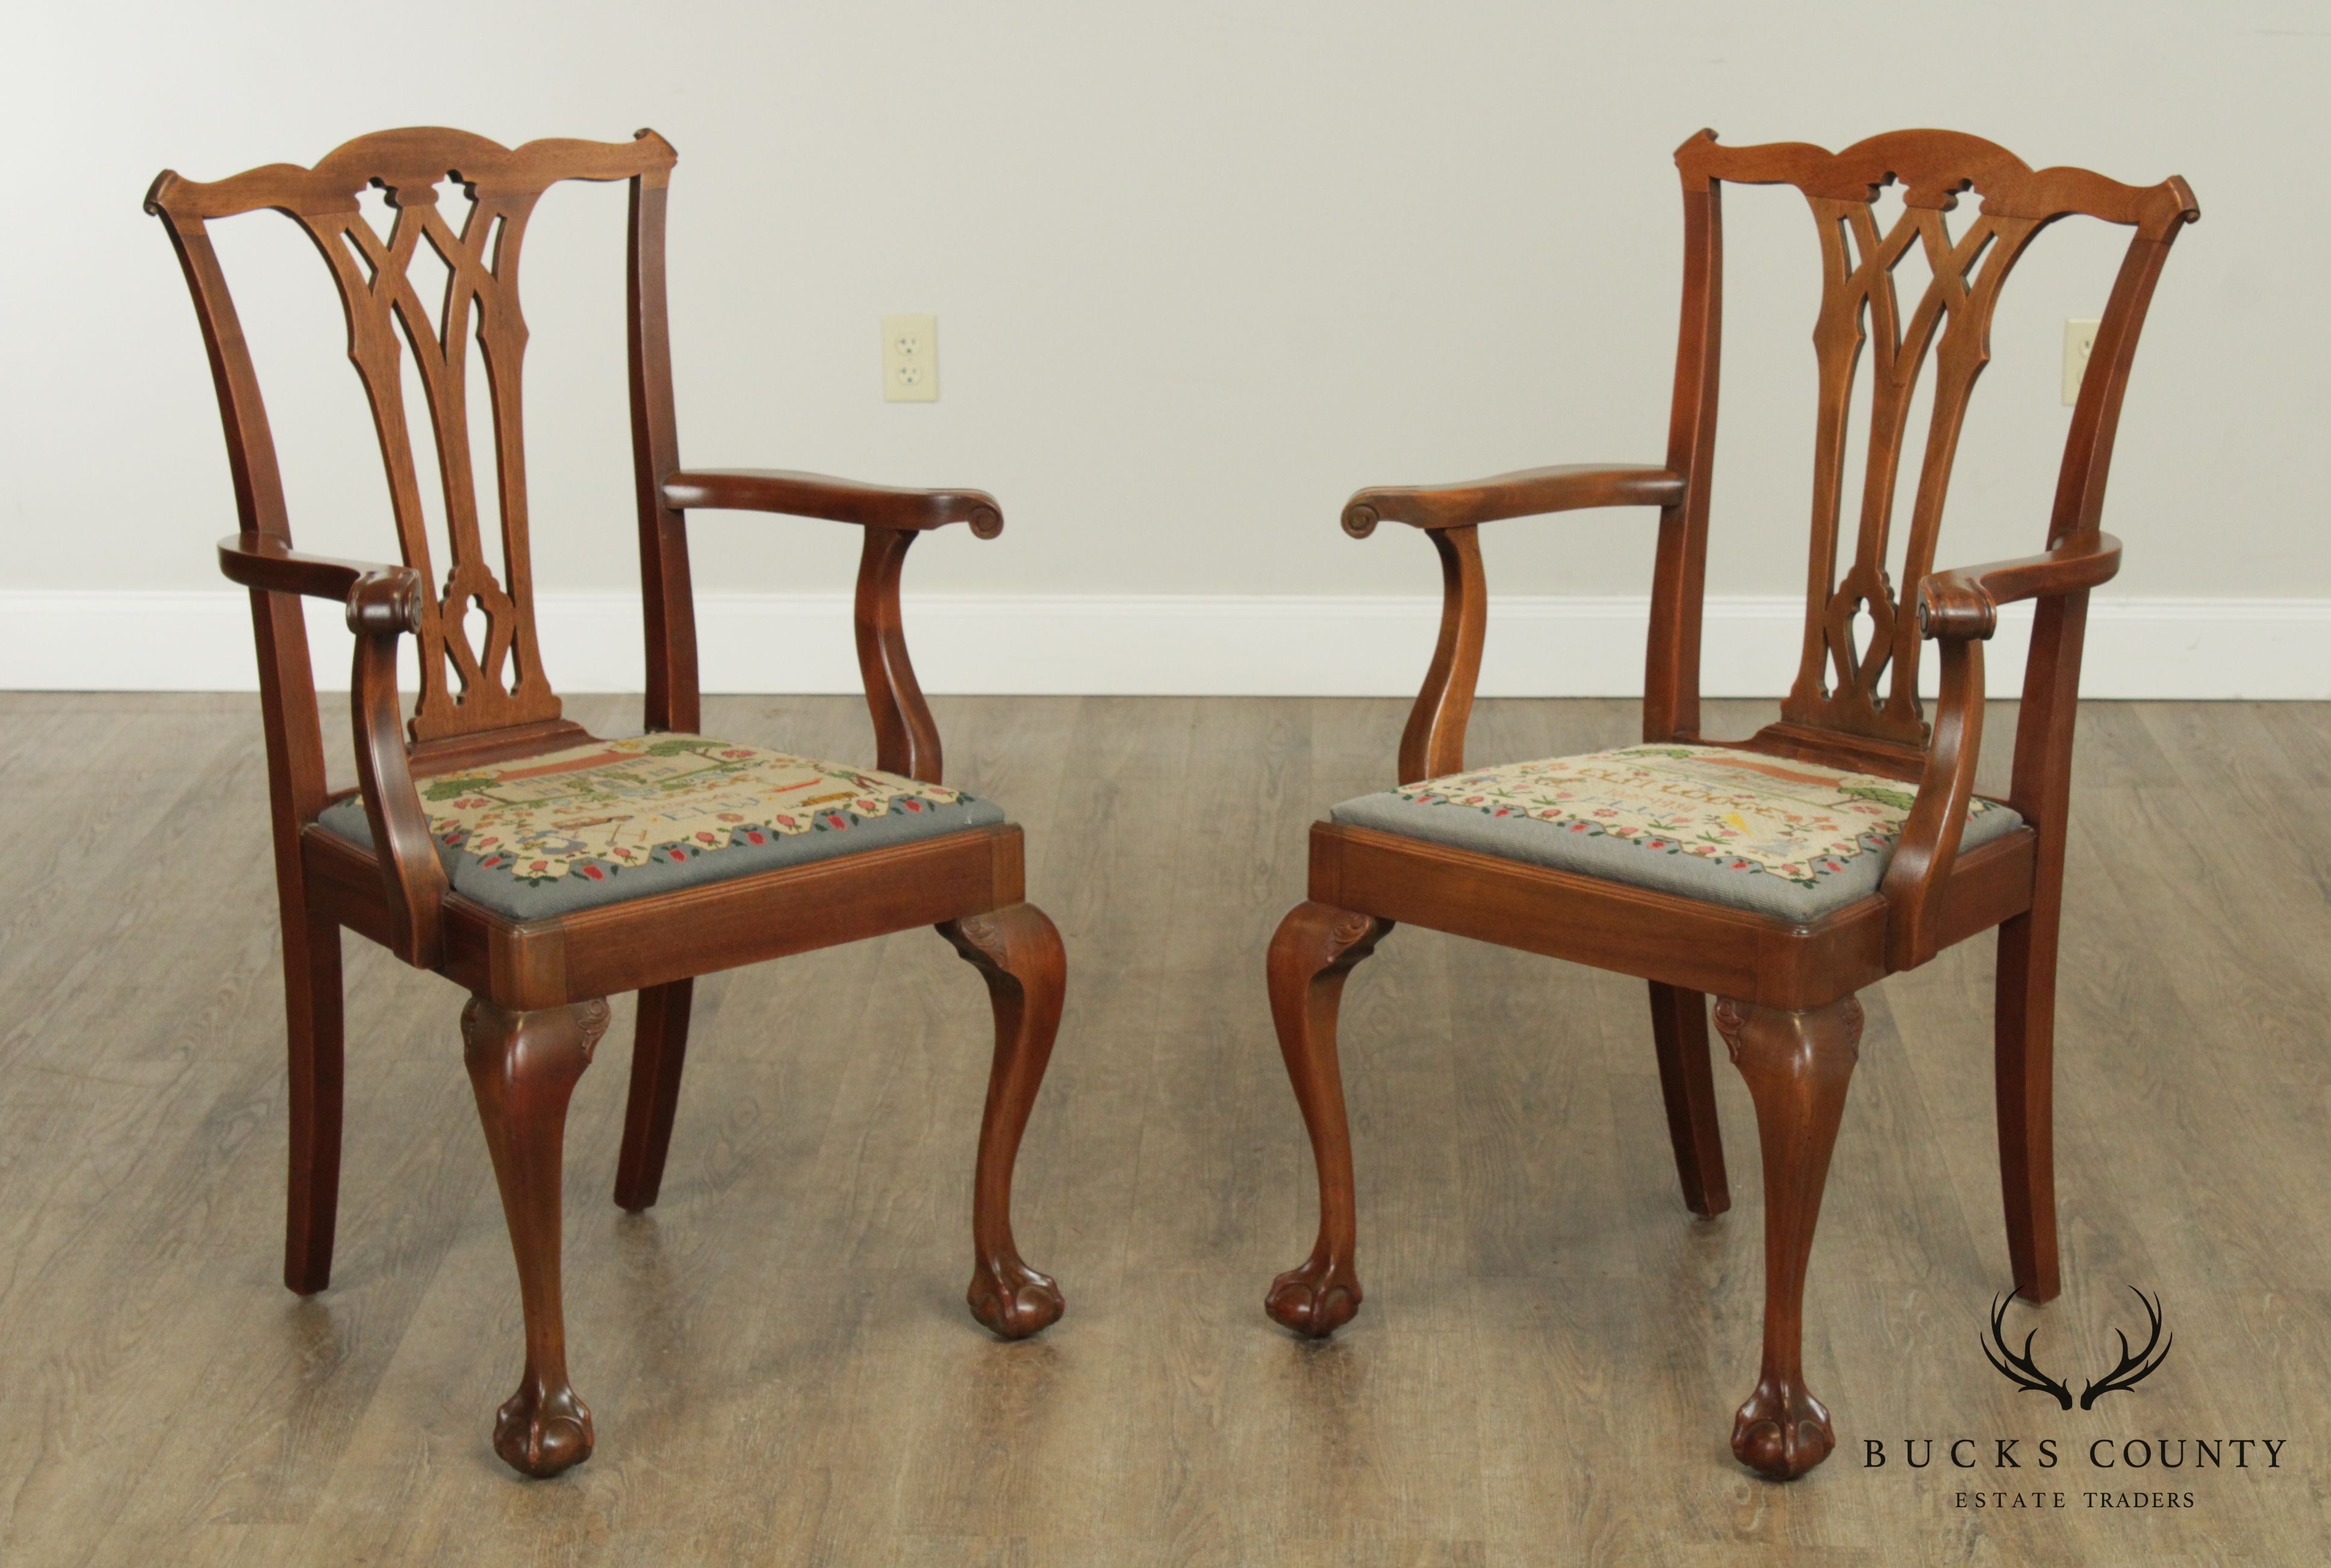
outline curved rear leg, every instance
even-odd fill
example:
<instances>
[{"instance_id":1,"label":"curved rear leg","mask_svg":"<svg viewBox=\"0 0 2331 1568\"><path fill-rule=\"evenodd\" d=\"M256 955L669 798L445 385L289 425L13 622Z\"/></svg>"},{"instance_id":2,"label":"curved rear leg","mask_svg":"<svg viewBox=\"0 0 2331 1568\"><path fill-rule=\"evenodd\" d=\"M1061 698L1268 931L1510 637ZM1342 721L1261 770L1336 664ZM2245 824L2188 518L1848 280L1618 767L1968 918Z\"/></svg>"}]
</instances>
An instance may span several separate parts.
<instances>
[{"instance_id":1,"label":"curved rear leg","mask_svg":"<svg viewBox=\"0 0 2331 1568\"><path fill-rule=\"evenodd\" d=\"M1341 992L1347 974L1393 927L1390 921L1308 900L1286 916L1268 949L1267 977L1273 1018L1287 1069L1312 1144L1320 1187L1318 1235L1307 1262L1277 1277L1266 1298L1266 1310L1274 1320L1299 1334L1322 1338L1354 1317L1363 1296L1354 1266L1356 1215L1352 1159L1337 1045L1337 1024Z\"/></svg>"},{"instance_id":2,"label":"curved rear leg","mask_svg":"<svg viewBox=\"0 0 2331 1568\"><path fill-rule=\"evenodd\" d=\"M1665 1108L1683 1195L1689 1208L1702 1218L1714 1218L1729 1209L1729 1195L1720 1130L1715 1109L1706 1004L1703 993L1651 981L1649 987L1656 1048Z\"/></svg>"},{"instance_id":3,"label":"curved rear leg","mask_svg":"<svg viewBox=\"0 0 2331 1568\"><path fill-rule=\"evenodd\" d=\"M684 1062L692 1001L693 980L684 979L640 991L625 1124L614 1193L616 1204L628 1211L642 1212L656 1202L671 1141Z\"/></svg>"},{"instance_id":4,"label":"curved rear leg","mask_svg":"<svg viewBox=\"0 0 2331 1568\"><path fill-rule=\"evenodd\" d=\"M996 1043L979 1142L974 1195L975 1270L966 1296L973 1316L1007 1340L1029 1336L1058 1320L1065 1307L1055 1281L1026 1265L1017 1251L1010 1220L1011 1183L1017 1152L1052 1049L1063 1003L1066 955L1057 930L1042 910L1024 903L943 924L937 928L986 980L994 1013Z\"/></svg>"},{"instance_id":5,"label":"curved rear leg","mask_svg":"<svg viewBox=\"0 0 2331 1568\"><path fill-rule=\"evenodd\" d=\"M1802 1367L1803 1299L1805 1273L1833 1145L1858 1052L1864 1015L1857 999L1850 995L1819 1008L1796 1012L1721 998L1715 1010L1716 1023L1751 1092L1756 1108L1765 1184L1765 1304L1763 1351L1758 1384L1735 1417L1730 1445L1741 1462L1773 1480L1791 1479L1808 1472L1829 1455L1836 1440L1828 1411L1806 1388Z\"/></svg>"},{"instance_id":6,"label":"curved rear leg","mask_svg":"<svg viewBox=\"0 0 2331 1568\"><path fill-rule=\"evenodd\" d=\"M344 1033L341 953L338 924L286 906L283 946L288 1057L289 1162L283 1279L289 1289L304 1296L321 1292L329 1283L334 1248L343 1116Z\"/></svg>"},{"instance_id":7,"label":"curved rear leg","mask_svg":"<svg viewBox=\"0 0 2331 1568\"><path fill-rule=\"evenodd\" d=\"M1999 929L1995 1010L1995 1064L1998 1130L2003 1202L2015 1289L2032 1302L2049 1302L2060 1292L2060 1276L2053 1158L2052 1061L2057 946L2056 910L2036 910L2006 921Z\"/></svg>"}]
</instances>

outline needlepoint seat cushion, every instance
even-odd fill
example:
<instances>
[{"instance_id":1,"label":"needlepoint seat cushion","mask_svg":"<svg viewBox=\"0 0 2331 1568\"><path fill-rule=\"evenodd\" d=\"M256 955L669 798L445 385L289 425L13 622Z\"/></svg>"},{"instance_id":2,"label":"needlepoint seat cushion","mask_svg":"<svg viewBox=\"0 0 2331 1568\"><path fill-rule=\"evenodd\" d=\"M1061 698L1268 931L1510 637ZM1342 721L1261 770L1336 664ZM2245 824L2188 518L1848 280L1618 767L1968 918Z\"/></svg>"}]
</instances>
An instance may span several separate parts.
<instances>
[{"instance_id":1,"label":"needlepoint seat cushion","mask_svg":"<svg viewBox=\"0 0 2331 1568\"><path fill-rule=\"evenodd\" d=\"M1876 892L1914 800L1915 784L1730 748L1701 745L1656 744L1510 765L1432 779L1341 803L1330 814L1341 822L1796 920L1814 917ZM2004 804L1977 798L1972 803L1961 848L1971 849L2021 826L2022 819Z\"/></svg>"},{"instance_id":2,"label":"needlepoint seat cushion","mask_svg":"<svg viewBox=\"0 0 2331 1568\"><path fill-rule=\"evenodd\" d=\"M654 734L586 745L415 781L453 891L517 919L534 918L1002 822L1005 813L991 803L937 784L693 735ZM317 821L328 832L369 847L373 840L359 795L327 807Z\"/></svg>"}]
</instances>

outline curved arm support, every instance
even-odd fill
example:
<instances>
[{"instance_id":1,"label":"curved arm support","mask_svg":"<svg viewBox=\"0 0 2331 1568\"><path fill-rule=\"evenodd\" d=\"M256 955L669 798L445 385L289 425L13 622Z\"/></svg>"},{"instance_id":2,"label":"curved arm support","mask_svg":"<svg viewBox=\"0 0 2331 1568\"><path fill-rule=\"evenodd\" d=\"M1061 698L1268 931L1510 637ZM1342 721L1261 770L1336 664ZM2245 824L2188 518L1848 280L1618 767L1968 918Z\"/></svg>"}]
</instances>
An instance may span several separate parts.
<instances>
[{"instance_id":1,"label":"curved arm support","mask_svg":"<svg viewBox=\"0 0 2331 1568\"><path fill-rule=\"evenodd\" d=\"M943 757L937 728L914 674L904 638L900 591L903 564L917 530L871 526L865 531L854 610L855 639L863 687L877 736L877 768L931 784L942 783Z\"/></svg>"},{"instance_id":2,"label":"curved arm support","mask_svg":"<svg viewBox=\"0 0 2331 1568\"><path fill-rule=\"evenodd\" d=\"M1367 488L1354 494L1343 512L1342 526L1353 537L1367 537L1380 520L1398 521L1426 529L1452 528L1512 518L1603 507L1641 505L1670 507L1681 500L1685 488L1684 477L1665 468L1638 465L1569 464L1518 470L1476 481L1437 486Z\"/></svg>"},{"instance_id":3,"label":"curved arm support","mask_svg":"<svg viewBox=\"0 0 2331 1568\"><path fill-rule=\"evenodd\" d=\"M421 578L412 568L394 567L367 572L355 583L347 597L347 626L357 635L350 689L357 777L374 845L382 870L393 953L417 968L437 968L443 960L442 906L449 885L412 777L403 735L403 706L396 685L396 640L419 630L422 612Z\"/></svg>"},{"instance_id":4,"label":"curved arm support","mask_svg":"<svg viewBox=\"0 0 2331 1568\"><path fill-rule=\"evenodd\" d=\"M1458 772L1463 769L1465 734L1475 693L1485 636L1488 607L1485 579L1476 528L1470 525L1434 529L1428 535L1441 560L1444 595L1441 626L1433 660L1413 706L1399 748L1398 778L1403 785Z\"/></svg>"},{"instance_id":5,"label":"curved arm support","mask_svg":"<svg viewBox=\"0 0 2331 1568\"><path fill-rule=\"evenodd\" d=\"M664 505L675 509L704 508L760 511L821 518L890 529L925 530L965 521L979 538L994 538L1003 529L1003 516L994 498L980 490L928 490L895 488L793 470L737 469L682 470L670 475L661 486Z\"/></svg>"},{"instance_id":6,"label":"curved arm support","mask_svg":"<svg viewBox=\"0 0 2331 1568\"><path fill-rule=\"evenodd\" d=\"M1939 651L1940 689L1923 777L1879 890L1889 905L1886 953L1890 972L1913 968L1933 959L1940 946L1942 895L1964 834L1979 758L1984 698L1984 654L1981 641L1969 638L1943 638Z\"/></svg>"}]
</instances>

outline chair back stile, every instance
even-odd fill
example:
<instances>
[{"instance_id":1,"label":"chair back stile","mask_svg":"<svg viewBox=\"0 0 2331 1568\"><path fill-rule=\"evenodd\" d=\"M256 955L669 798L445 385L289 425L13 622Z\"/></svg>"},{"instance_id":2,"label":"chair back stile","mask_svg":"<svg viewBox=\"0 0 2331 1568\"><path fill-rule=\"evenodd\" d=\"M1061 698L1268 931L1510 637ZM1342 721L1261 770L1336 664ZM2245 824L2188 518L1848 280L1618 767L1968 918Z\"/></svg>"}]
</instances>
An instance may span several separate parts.
<instances>
[{"instance_id":1,"label":"chair back stile","mask_svg":"<svg viewBox=\"0 0 2331 1568\"><path fill-rule=\"evenodd\" d=\"M627 329L631 413L640 533L645 650L644 727L652 731L696 732L701 726L692 585L684 512L668 504L662 482L680 469L670 346L665 268L669 165L632 180L627 260Z\"/></svg>"},{"instance_id":2,"label":"chair back stile","mask_svg":"<svg viewBox=\"0 0 2331 1568\"><path fill-rule=\"evenodd\" d=\"M293 218L314 243L334 278L347 322L348 356L365 387L386 478L401 559L428 582L416 642L421 677L408 727L416 753L491 743L500 733L555 726L562 711L539 656L531 570L521 392L528 329L519 299L519 263L528 220L543 192L560 180L628 181L633 185L630 316L633 418L642 451L676 464L662 295L662 200L675 153L652 131L625 144L545 139L512 149L458 130L417 128L370 135L343 145L309 169L280 163L207 184L165 172L148 193L147 208L165 218L195 300L219 395L243 531L291 540L275 449L253 366L206 224L264 207ZM325 788L313 679L300 608L290 594L253 591L262 684L278 800L296 830L324 804ZM483 364L492 435L500 565L488 554L471 443L471 341ZM449 560L433 561L403 379L409 355L428 414ZM423 299L410 268L425 246L447 273L442 299ZM671 622L669 573L650 584L651 671L659 667L652 640ZM384 236L366 219L357 198L369 186L382 190L395 219ZM466 214L445 211L452 191L467 199ZM474 609L483 628L474 640L465 622ZM642 477L642 496L654 489L659 473Z\"/></svg>"},{"instance_id":3,"label":"chair back stile","mask_svg":"<svg viewBox=\"0 0 2331 1568\"><path fill-rule=\"evenodd\" d=\"M1646 739L1697 739L1698 649L1718 376L1722 255L1720 188L1724 183L1793 185L1806 198L1818 231L1823 290L1812 336L1819 372L1806 612L1798 670L1775 723L1757 741L1815 760L1913 779L1923 766L1929 729L1917 690L1923 632L1903 600L1934 567L1940 524L1971 392L1990 356L1990 322L2004 281L2038 233L2062 217L2083 215L2136 229L2075 405L2048 545L2096 530L2122 394L2152 288L2174 233L2199 212L2183 179L2134 187L2079 168L2033 169L1994 143L1955 132L1914 130L1879 136L1836 153L1802 143L1727 147L1702 131L1676 153L1686 199L1684 295L1668 465L1688 478L1686 497L1663 518L1654 588L1644 730ZM2069 735L2086 594L2041 605L2019 734L2019 770L2029 773ZM1850 558L1840 572L1849 427L1863 359L1870 363L1866 463ZM1889 575L1896 495L1922 376L1930 387L1931 411L1914 481L1899 584ZM1908 309L1895 290L1895 269L1916 252L1929 277ZM1882 187L1900 185L1902 212L1881 230L1876 204ZM1974 214L1955 233L1950 217L1965 192L1980 197Z\"/></svg>"}]
</instances>

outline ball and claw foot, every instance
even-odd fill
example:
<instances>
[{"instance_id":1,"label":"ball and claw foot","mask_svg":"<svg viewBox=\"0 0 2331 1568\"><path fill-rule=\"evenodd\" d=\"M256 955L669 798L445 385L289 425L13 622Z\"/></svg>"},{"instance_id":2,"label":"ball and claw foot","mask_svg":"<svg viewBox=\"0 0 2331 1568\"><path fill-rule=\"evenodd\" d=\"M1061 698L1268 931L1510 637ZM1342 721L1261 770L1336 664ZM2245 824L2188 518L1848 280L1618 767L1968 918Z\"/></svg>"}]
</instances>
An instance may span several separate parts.
<instances>
[{"instance_id":1,"label":"ball and claw foot","mask_svg":"<svg viewBox=\"0 0 2331 1568\"><path fill-rule=\"evenodd\" d=\"M1325 1261L1316 1255L1299 1268L1278 1275L1264 1303L1268 1316L1286 1328L1307 1337L1324 1338L1354 1318L1363 1299L1359 1281L1347 1263Z\"/></svg>"},{"instance_id":2,"label":"ball and claw foot","mask_svg":"<svg viewBox=\"0 0 2331 1568\"><path fill-rule=\"evenodd\" d=\"M1057 1321L1064 1312L1064 1299L1055 1281L1025 1265L1015 1254L982 1261L975 1269L966 1297L974 1317L993 1332L1008 1341L1029 1337Z\"/></svg>"},{"instance_id":3,"label":"ball and claw foot","mask_svg":"<svg viewBox=\"0 0 2331 1568\"><path fill-rule=\"evenodd\" d=\"M1801 1478L1825 1459L1835 1447L1835 1436L1826 1407L1799 1386L1763 1381L1736 1414L1731 1439L1732 1451L1742 1463L1771 1480L1784 1481Z\"/></svg>"},{"instance_id":4,"label":"ball and claw foot","mask_svg":"<svg viewBox=\"0 0 2331 1568\"><path fill-rule=\"evenodd\" d=\"M538 1478L551 1478L590 1458L595 1439L589 1410L569 1386L547 1391L529 1376L499 1411L492 1441L496 1452L515 1469Z\"/></svg>"}]
</instances>

